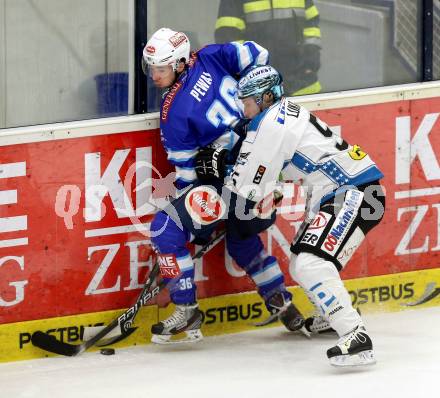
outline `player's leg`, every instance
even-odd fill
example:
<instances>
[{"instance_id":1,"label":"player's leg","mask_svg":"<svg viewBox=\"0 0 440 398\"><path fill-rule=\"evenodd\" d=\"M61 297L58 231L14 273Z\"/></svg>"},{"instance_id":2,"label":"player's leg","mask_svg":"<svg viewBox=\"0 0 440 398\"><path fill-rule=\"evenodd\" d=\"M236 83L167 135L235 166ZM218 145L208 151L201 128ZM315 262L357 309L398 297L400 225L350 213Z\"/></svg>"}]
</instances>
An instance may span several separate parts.
<instances>
[{"instance_id":1,"label":"player's leg","mask_svg":"<svg viewBox=\"0 0 440 398\"><path fill-rule=\"evenodd\" d=\"M319 311L323 326L327 322L340 336L338 343L327 352L330 362L337 366L344 366L370 364L375 362L373 352L371 340L366 331L359 313L352 307L351 299L340 278L339 271L343 269L370 230L379 223L383 216L385 200L379 184L370 184L356 189L351 189L345 192L341 196L323 204L318 214L291 249L293 253L297 255L292 257L291 270L293 278L302 286ZM368 188L373 188L374 194L370 197L372 190Z\"/></svg>"},{"instance_id":2,"label":"player's leg","mask_svg":"<svg viewBox=\"0 0 440 398\"><path fill-rule=\"evenodd\" d=\"M169 282L168 286L170 293L171 300L176 306L175 312L168 318L152 326L152 342L163 343L170 342L171 336L186 331L187 338L181 341L190 341L199 340L203 338L200 328L203 318L203 314L198 308L196 297L196 286L194 282L194 264L186 244L195 237L206 239L226 214L228 205L221 197L221 183L217 186L210 186L198 185L190 189L174 200L161 212L157 214L151 224L152 236L152 242L161 255L161 275ZM166 268L170 261L175 263L178 268L178 275L166 275Z\"/></svg>"},{"instance_id":3,"label":"player's leg","mask_svg":"<svg viewBox=\"0 0 440 398\"><path fill-rule=\"evenodd\" d=\"M209 186L201 185L193 187L171 202L163 211L158 213L151 224L152 242L162 256L159 256L161 267L161 275L170 282L168 286L172 302L176 305L176 310L170 317L152 326L152 342L165 343L170 341L171 336L184 331L188 337L181 341L190 341L199 340L203 338L200 328L204 316L198 307L196 296L196 286L194 282L194 263L186 246L189 241L195 237L207 239L227 213L228 203L222 197L222 184ZM176 263L180 272L177 276L173 275L167 276L167 265L163 265L162 262L168 264L170 260Z\"/></svg>"},{"instance_id":4,"label":"player's leg","mask_svg":"<svg viewBox=\"0 0 440 398\"><path fill-rule=\"evenodd\" d=\"M315 303L315 299L311 293L305 290L304 291L307 296L309 300L313 305L315 309L312 315L305 319L305 327L307 331L311 334L318 334L337 333L331 326L327 319L323 316L319 310L319 306ZM296 256L292 254L291 264L296 264Z\"/></svg>"},{"instance_id":5,"label":"player's leg","mask_svg":"<svg viewBox=\"0 0 440 398\"><path fill-rule=\"evenodd\" d=\"M288 330L295 331L301 329L304 323L304 319L299 311L291 302L292 298L291 293L286 290L284 282L284 277L279 266L277 259L273 256L268 255L258 235L253 236L245 239L240 239L228 233L226 237L227 250L236 263L247 273L254 282L260 295L263 299L268 310L272 314L277 314L278 317Z\"/></svg>"},{"instance_id":6,"label":"player's leg","mask_svg":"<svg viewBox=\"0 0 440 398\"><path fill-rule=\"evenodd\" d=\"M332 262L323 259L314 254L302 252L298 255L295 262L293 277L312 298L313 302L317 305L322 316L337 333L341 337L336 345L328 350L327 354L332 364L339 365L361 365L375 363L372 343L359 314L352 306L350 296L343 284L338 271Z\"/></svg>"},{"instance_id":7,"label":"player's leg","mask_svg":"<svg viewBox=\"0 0 440 398\"><path fill-rule=\"evenodd\" d=\"M161 344L165 344L170 341L171 336L185 332L186 340L201 340L203 336L200 330L203 317L196 300L196 286L194 282L194 264L186 245L190 237L190 233L185 227L181 228L164 212L160 212L155 215L151 225L152 243L157 251L162 277L168 284L171 300L175 305L175 310L171 316L152 326L152 341Z\"/></svg>"}]
</instances>

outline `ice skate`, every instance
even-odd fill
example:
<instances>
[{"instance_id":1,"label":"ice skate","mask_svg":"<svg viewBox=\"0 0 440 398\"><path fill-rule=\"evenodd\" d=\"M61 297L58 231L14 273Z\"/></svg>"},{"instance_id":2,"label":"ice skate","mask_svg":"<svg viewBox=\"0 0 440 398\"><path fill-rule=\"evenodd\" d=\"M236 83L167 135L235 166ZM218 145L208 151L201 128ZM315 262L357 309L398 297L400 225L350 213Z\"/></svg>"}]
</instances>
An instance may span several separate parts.
<instances>
[{"instance_id":1,"label":"ice skate","mask_svg":"<svg viewBox=\"0 0 440 398\"><path fill-rule=\"evenodd\" d=\"M280 320L286 328L290 331L300 331L308 337L310 336L309 332L305 329L304 324L304 319L299 311L290 300L285 299L282 293L276 293L266 302L271 312L271 314L267 319L253 325L256 326L264 326L277 321Z\"/></svg>"},{"instance_id":2,"label":"ice skate","mask_svg":"<svg viewBox=\"0 0 440 398\"><path fill-rule=\"evenodd\" d=\"M196 304L182 305L177 305L172 315L166 319L152 326L151 330L152 334L151 342L164 345L168 344L191 343L201 341L203 338L200 328L203 320L203 313L199 310L197 302ZM180 334L184 332L186 336L181 338L173 339L171 338Z\"/></svg>"},{"instance_id":3,"label":"ice skate","mask_svg":"<svg viewBox=\"0 0 440 398\"><path fill-rule=\"evenodd\" d=\"M336 332L325 318L317 313L315 313L310 317L305 320L305 328L312 334L336 333ZM356 308L357 312L361 315L360 308ZM312 303L314 301L310 300Z\"/></svg>"},{"instance_id":4,"label":"ice skate","mask_svg":"<svg viewBox=\"0 0 440 398\"><path fill-rule=\"evenodd\" d=\"M338 367L354 366L371 365L376 363L374 356L372 342L365 329L363 326L357 326L354 330L341 337L336 345L328 350L327 353L331 365Z\"/></svg>"}]
</instances>

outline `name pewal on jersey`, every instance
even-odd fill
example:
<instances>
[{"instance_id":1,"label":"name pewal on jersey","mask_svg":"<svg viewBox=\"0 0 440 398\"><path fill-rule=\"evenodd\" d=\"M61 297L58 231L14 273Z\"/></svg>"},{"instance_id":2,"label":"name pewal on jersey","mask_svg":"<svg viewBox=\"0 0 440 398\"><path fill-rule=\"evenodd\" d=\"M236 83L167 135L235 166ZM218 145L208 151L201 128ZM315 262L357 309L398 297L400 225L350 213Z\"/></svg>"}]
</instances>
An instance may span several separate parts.
<instances>
[{"instance_id":1,"label":"name pewal on jersey","mask_svg":"<svg viewBox=\"0 0 440 398\"><path fill-rule=\"evenodd\" d=\"M235 125L243 115L236 100L237 94L237 80L232 76L237 76L247 67L258 62L267 62L267 51L251 42L242 45L229 43L222 45L209 45L192 54L188 69L179 78L164 97L162 104L161 117L161 129L162 141L168 154L168 158L176 167L176 184L179 188L183 188L196 180L194 157L199 149L215 142L231 150L240 137L228 129Z\"/></svg>"},{"instance_id":2,"label":"name pewal on jersey","mask_svg":"<svg viewBox=\"0 0 440 398\"><path fill-rule=\"evenodd\" d=\"M193 136L201 141L193 144L207 145L221 136L230 125L235 123L241 117L239 108L235 100L236 92L236 80L228 74L224 67L217 61L218 57L213 56L214 51L208 46L193 55L192 61L186 75L171 88L164 100L167 112L167 117L162 126L168 144L175 150L186 144L179 139L183 134L186 138Z\"/></svg>"}]
</instances>

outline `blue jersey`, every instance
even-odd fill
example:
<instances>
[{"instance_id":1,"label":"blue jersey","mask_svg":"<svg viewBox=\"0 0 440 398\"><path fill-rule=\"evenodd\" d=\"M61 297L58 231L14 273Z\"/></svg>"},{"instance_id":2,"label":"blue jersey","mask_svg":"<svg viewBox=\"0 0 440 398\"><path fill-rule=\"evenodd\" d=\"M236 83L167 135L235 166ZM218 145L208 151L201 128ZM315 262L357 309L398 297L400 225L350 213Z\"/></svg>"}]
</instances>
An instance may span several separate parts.
<instances>
[{"instance_id":1,"label":"blue jersey","mask_svg":"<svg viewBox=\"0 0 440 398\"><path fill-rule=\"evenodd\" d=\"M268 51L252 41L243 44L232 43L208 45L192 55L187 69L181 74L176 82L165 95L161 105L160 125L162 142L167 152L169 161L176 167L176 185L179 190L198 180L194 169L195 157L200 148L215 143L231 149L238 140L238 136L231 130L243 115L237 100L236 78L250 66L268 64Z\"/></svg>"}]
</instances>

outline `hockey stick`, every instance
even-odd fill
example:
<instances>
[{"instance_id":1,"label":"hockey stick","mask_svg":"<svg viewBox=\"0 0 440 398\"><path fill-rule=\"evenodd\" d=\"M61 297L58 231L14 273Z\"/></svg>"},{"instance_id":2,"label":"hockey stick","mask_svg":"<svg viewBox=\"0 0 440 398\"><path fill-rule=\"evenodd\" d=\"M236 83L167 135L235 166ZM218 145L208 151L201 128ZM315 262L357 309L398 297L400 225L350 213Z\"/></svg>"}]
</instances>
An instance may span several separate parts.
<instances>
[{"instance_id":1,"label":"hockey stick","mask_svg":"<svg viewBox=\"0 0 440 398\"><path fill-rule=\"evenodd\" d=\"M126 324L121 325L115 328L106 335L104 340L99 344L94 344L99 347L104 347L109 345L114 344L124 339L133 333L137 328L132 328L133 319L130 323L130 325ZM221 230L217 235L204 245L197 251L191 259L195 260L200 258L221 240L225 234L226 230ZM83 339L87 339L91 338L100 332L100 331L107 326L98 326L94 327L88 327L84 328ZM166 284L165 280L161 280L157 286L153 289L152 293L153 295L150 299L154 298L158 294L162 291ZM123 325L126 329L122 329Z\"/></svg>"},{"instance_id":2,"label":"hockey stick","mask_svg":"<svg viewBox=\"0 0 440 398\"><path fill-rule=\"evenodd\" d=\"M131 327L139 309L153 298L158 295L160 291L167 285L162 281L154 288L150 291L152 285L159 273L160 268L157 261L153 267L142 290L133 306L128 309L122 314L116 318L93 337L78 345L71 344L57 339L52 335L39 331L34 332L31 339L33 345L46 351L66 356L76 356L87 350L113 330L119 326L122 333L118 338L114 339L113 342L119 341L126 337L134 331ZM225 234L225 230L222 230L209 242L200 249L192 258L195 259L201 258L211 248L222 239Z\"/></svg>"}]
</instances>

